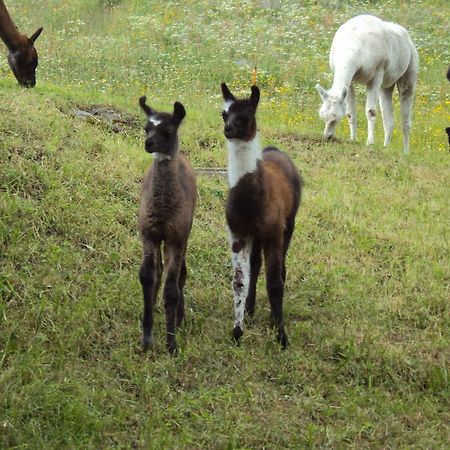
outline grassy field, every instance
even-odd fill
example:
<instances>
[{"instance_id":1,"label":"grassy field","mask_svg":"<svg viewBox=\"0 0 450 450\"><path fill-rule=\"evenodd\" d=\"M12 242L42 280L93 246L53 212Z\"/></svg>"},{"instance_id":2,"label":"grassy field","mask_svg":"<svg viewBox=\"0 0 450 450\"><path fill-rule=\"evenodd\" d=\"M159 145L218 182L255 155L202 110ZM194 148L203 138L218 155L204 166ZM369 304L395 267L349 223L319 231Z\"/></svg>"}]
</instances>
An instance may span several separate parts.
<instances>
[{"instance_id":1,"label":"grassy field","mask_svg":"<svg viewBox=\"0 0 450 450\"><path fill-rule=\"evenodd\" d=\"M444 77L450 57L447 1L354 1L204 0L192 1L94 0L6 0L20 30L31 33L40 25L45 29L37 44L40 57L37 87L26 91L16 85L3 55L0 59L0 447L21 449L126 448L158 449L447 448L450 441L450 298L449 223L450 154L443 129L449 125L450 84ZM290 154L305 178L305 192L288 261L285 316L291 347L281 352L268 325L269 307L261 280L255 321L247 328L240 348L230 341L233 318L230 263L223 210L227 187L224 177L198 176L199 199L188 253L187 322L179 333L180 355L171 359L164 350L164 311L158 306L154 350L144 355L139 347L142 300L138 276L141 254L137 223L140 182L152 159L143 149L143 118L136 101L145 92L152 107L169 109L176 99L185 104L188 113L181 131L182 147L196 167L225 167L226 153L222 132L220 82L225 81L238 93L247 93L255 64L262 96L258 118L262 143L278 145ZM350 143L347 123L340 125L336 142L322 142L316 81L329 88L328 50L337 25L363 11L404 24L418 47L421 66L414 113L410 155L403 157L398 126L391 147L382 147L382 124L377 120L376 145L367 149L362 88L359 92L359 141ZM83 119L74 112L104 105L121 116L119 123ZM398 98L394 98L398 124Z\"/></svg>"}]
</instances>

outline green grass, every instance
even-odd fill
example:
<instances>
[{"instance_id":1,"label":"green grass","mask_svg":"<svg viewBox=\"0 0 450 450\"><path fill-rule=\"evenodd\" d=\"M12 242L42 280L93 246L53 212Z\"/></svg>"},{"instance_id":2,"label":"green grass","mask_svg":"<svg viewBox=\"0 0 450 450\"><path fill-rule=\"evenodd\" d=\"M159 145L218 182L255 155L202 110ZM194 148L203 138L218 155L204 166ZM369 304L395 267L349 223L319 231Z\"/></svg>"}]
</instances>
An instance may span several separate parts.
<instances>
[{"instance_id":1,"label":"green grass","mask_svg":"<svg viewBox=\"0 0 450 450\"><path fill-rule=\"evenodd\" d=\"M0 448L278 449L283 448L447 448L450 437L450 372L449 155L444 128L449 125L449 85L444 76L450 55L447 24L450 11L446 1L301 2L289 1L96 1L7 1L20 29L31 34L38 26L46 27L37 45L40 56L37 87L29 91L17 87L3 56L0 61ZM176 99L186 104L187 116L181 131L182 146L196 167L222 167L227 162L220 113L220 81L226 81L239 93L247 92L255 64L262 93L258 120L263 143L278 145L291 155L305 178L305 191L289 256L284 312L291 346L281 352L268 325L269 308L261 279L254 323L246 329L241 347L234 346L230 339L233 317L230 262L223 210L227 183L220 177L198 176L199 200L188 251L187 322L177 337L182 350L178 358L169 358L164 349L164 313L158 306L154 350L143 356L139 348L142 301L138 277L141 254L137 223L140 182L152 159L143 150L142 118L136 99L145 92L152 107L169 109ZM315 83L331 84L327 52L337 25L358 12L371 12L406 26L418 46L421 68L414 112L411 154L403 157L398 126L391 146L383 149L381 120L377 122L376 145L367 149L362 88L359 95L359 141L351 144L346 123L339 126L337 142L322 142ZM127 119L118 134L107 123L82 121L72 111L99 105L110 105Z\"/></svg>"}]
</instances>

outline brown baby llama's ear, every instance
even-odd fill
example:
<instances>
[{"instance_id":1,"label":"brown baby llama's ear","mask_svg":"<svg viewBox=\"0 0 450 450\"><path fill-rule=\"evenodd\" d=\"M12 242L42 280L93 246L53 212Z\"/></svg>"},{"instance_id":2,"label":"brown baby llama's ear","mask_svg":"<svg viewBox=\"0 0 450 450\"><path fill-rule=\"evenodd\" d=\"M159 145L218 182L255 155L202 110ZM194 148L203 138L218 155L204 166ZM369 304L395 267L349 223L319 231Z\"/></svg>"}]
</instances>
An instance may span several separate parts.
<instances>
[{"instance_id":1,"label":"brown baby llama's ear","mask_svg":"<svg viewBox=\"0 0 450 450\"><path fill-rule=\"evenodd\" d=\"M251 86L251 92L250 101L256 109L257 104L258 105L260 98L260 92L259 88L255 85Z\"/></svg>"},{"instance_id":2,"label":"brown baby llama's ear","mask_svg":"<svg viewBox=\"0 0 450 450\"><path fill-rule=\"evenodd\" d=\"M231 92L227 86L226 83L222 83L221 86L222 94L225 101L234 101L236 100L234 95Z\"/></svg>"},{"instance_id":3,"label":"brown baby llama's ear","mask_svg":"<svg viewBox=\"0 0 450 450\"><path fill-rule=\"evenodd\" d=\"M156 113L152 108L147 105L146 100L146 96L141 96L139 99L139 103L142 109L146 114L147 116L151 116L156 114Z\"/></svg>"},{"instance_id":4,"label":"brown baby llama's ear","mask_svg":"<svg viewBox=\"0 0 450 450\"><path fill-rule=\"evenodd\" d=\"M35 44L34 43L40 35L43 30L43 29L41 26L29 39L30 43L33 44Z\"/></svg>"},{"instance_id":5,"label":"brown baby llama's ear","mask_svg":"<svg viewBox=\"0 0 450 450\"><path fill-rule=\"evenodd\" d=\"M186 114L186 111L183 105L179 102L174 102L173 120L176 125L179 125L182 121Z\"/></svg>"}]
</instances>

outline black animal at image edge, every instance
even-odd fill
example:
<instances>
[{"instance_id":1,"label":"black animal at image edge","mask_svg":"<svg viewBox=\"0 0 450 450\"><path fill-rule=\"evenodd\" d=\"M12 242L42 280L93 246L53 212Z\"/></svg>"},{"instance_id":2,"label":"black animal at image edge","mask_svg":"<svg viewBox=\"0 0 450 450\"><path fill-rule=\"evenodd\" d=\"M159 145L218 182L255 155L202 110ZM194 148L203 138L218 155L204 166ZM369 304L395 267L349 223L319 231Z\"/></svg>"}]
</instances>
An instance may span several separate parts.
<instances>
[{"instance_id":1,"label":"black animal at image edge","mask_svg":"<svg viewBox=\"0 0 450 450\"><path fill-rule=\"evenodd\" d=\"M446 131L448 138L449 144L450 146L450 127L447 127L445 131ZM450 80L450 64L447 71L447 78L449 82Z\"/></svg>"}]
</instances>

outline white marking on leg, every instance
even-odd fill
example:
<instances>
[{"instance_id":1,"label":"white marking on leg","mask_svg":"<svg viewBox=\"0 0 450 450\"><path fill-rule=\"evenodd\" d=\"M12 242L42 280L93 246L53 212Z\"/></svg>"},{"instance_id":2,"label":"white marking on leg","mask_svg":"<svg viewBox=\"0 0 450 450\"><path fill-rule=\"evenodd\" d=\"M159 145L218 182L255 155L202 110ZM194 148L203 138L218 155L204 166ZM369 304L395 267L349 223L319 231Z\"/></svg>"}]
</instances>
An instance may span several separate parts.
<instances>
[{"instance_id":1,"label":"white marking on leg","mask_svg":"<svg viewBox=\"0 0 450 450\"><path fill-rule=\"evenodd\" d=\"M236 245L242 245L242 248L236 252L232 252L233 280L232 286L234 295L235 315L235 321L234 326L243 330L245 303L248 293L250 277L250 257L252 246L252 239L241 239L233 237L231 243L233 248L233 243Z\"/></svg>"}]
</instances>

